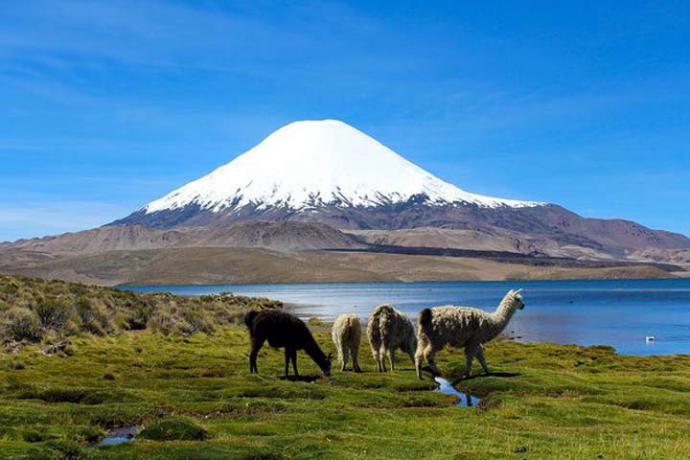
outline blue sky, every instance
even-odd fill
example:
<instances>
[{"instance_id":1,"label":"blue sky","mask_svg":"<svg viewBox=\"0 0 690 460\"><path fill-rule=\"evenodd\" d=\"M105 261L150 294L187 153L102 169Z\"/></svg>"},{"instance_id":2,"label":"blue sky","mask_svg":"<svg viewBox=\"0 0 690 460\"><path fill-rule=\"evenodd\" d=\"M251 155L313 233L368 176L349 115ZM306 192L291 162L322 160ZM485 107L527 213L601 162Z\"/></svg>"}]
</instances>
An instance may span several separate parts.
<instances>
[{"instance_id":1,"label":"blue sky","mask_svg":"<svg viewBox=\"0 0 690 460\"><path fill-rule=\"evenodd\" d=\"M690 4L678 1L612 2L531 1L499 2L315 2L109 1L7 1L0 2L0 241L90 228L113 220L228 161L285 123L301 119L338 118L356 126L440 177L472 192L557 203L591 217L624 217L652 227L690 233Z\"/></svg>"}]
</instances>

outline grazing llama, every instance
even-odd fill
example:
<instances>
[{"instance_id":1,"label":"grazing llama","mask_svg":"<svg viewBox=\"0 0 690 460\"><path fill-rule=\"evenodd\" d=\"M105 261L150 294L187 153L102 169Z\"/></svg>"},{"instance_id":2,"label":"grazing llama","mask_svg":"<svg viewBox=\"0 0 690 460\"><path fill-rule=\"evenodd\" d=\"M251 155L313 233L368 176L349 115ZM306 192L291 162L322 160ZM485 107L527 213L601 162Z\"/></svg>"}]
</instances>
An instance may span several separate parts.
<instances>
[{"instance_id":1,"label":"grazing llama","mask_svg":"<svg viewBox=\"0 0 690 460\"><path fill-rule=\"evenodd\" d=\"M359 320L355 314L344 314L339 316L333 324L332 333L332 338L337 350L338 359L341 363L341 371L345 371L351 353L352 356L353 372L361 372L358 361L358 355L361 338L361 325Z\"/></svg>"},{"instance_id":2,"label":"grazing llama","mask_svg":"<svg viewBox=\"0 0 690 460\"><path fill-rule=\"evenodd\" d=\"M325 376L330 376L331 362L332 358L330 354L326 356L319 347L305 323L294 315L278 310L264 310L260 311L249 311L245 317L245 323L249 331L251 339L251 350L249 359L250 367L250 373L258 373L257 362L257 355L266 340L272 348L285 348L285 376L288 377L289 362L292 362L295 376L299 376L297 366L297 350L304 350L320 368Z\"/></svg>"},{"instance_id":3,"label":"grazing llama","mask_svg":"<svg viewBox=\"0 0 690 460\"><path fill-rule=\"evenodd\" d=\"M520 290L510 290L492 314L476 308L447 306L423 309L418 315L418 344L415 356L415 364L418 377L422 380L422 366L423 360L427 361L431 370L436 375L440 374L435 362L435 354L447 345L464 348L466 359L466 376L469 377L474 357L477 357L485 373L490 373L483 352L482 344L486 343L498 336L504 329L517 309L523 309L524 305Z\"/></svg>"},{"instance_id":4,"label":"grazing llama","mask_svg":"<svg viewBox=\"0 0 690 460\"><path fill-rule=\"evenodd\" d=\"M372 352L380 372L386 372L385 358L387 356L390 363L391 370L395 370L395 351L399 348L409 355L411 360L414 362L414 351L416 347L417 341L412 321L403 313L388 304L377 306L373 312L368 322L367 333L369 339Z\"/></svg>"}]
</instances>

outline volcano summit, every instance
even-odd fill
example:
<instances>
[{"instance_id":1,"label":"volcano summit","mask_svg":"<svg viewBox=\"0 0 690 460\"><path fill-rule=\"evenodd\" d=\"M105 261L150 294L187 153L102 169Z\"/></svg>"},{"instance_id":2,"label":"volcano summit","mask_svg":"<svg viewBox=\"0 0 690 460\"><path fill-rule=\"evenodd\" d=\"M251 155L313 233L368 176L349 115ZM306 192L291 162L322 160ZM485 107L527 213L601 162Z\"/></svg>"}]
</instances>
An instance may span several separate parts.
<instances>
[{"instance_id":1,"label":"volcano summit","mask_svg":"<svg viewBox=\"0 0 690 460\"><path fill-rule=\"evenodd\" d=\"M348 222L347 213L357 210L372 213L377 209L403 208L407 205L435 207L521 208L542 206L542 203L497 198L470 193L440 179L409 161L371 137L343 122L335 120L293 122L277 130L253 148L207 175L187 184L163 197L152 202L119 223L138 223L163 228L182 225L192 225L249 220L257 218L268 219L325 220L332 224L334 218L349 228L379 227L372 222Z\"/></svg>"}]
</instances>

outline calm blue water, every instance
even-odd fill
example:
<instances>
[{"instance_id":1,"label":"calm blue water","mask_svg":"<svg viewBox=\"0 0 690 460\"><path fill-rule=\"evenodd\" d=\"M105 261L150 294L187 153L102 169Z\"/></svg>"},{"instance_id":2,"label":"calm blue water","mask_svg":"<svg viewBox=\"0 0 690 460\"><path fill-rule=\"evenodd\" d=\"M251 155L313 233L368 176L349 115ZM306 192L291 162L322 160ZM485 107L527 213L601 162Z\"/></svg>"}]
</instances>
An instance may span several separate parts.
<instances>
[{"instance_id":1,"label":"calm blue water","mask_svg":"<svg viewBox=\"0 0 690 460\"><path fill-rule=\"evenodd\" d=\"M439 387L434 391L444 394L448 394L456 396L458 400L456 404L457 407L473 407L480 403L480 398L477 397L468 392L462 392L457 389L447 380L438 376L434 378Z\"/></svg>"},{"instance_id":2,"label":"calm blue water","mask_svg":"<svg viewBox=\"0 0 690 460\"><path fill-rule=\"evenodd\" d=\"M237 285L125 287L140 292L165 291L185 295L197 295L224 292L232 292L240 295L268 297L286 302L301 317L317 316L330 321L343 312L355 312L364 319L377 304L389 302L414 317L421 308L446 304L475 306L492 311L509 288L523 288L526 308L517 313L505 331L523 341L542 341L559 343L589 345L602 344L614 346L621 354L651 355L656 354L690 354L690 279L668 280L539 281L375 283L302 284L282 285ZM645 336L654 336L657 341L652 344L646 344Z\"/></svg>"},{"instance_id":3,"label":"calm blue water","mask_svg":"<svg viewBox=\"0 0 690 460\"><path fill-rule=\"evenodd\" d=\"M137 434L137 426L128 426L124 427L116 428L109 431L107 436L105 437L99 442L91 447L96 447L111 446L133 441Z\"/></svg>"}]
</instances>

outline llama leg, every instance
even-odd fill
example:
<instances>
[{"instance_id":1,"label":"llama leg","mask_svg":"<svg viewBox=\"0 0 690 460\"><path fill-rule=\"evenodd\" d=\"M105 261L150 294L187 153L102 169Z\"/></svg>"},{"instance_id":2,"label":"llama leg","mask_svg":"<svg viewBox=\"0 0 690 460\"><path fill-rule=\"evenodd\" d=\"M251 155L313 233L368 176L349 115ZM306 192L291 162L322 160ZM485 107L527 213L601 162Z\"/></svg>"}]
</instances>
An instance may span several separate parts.
<instances>
[{"instance_id":1,"label":"llama leg","mask_svg":"<svg viewBox=\"0 0 690 460\"><path fill-rule=\"evenodd\" d=\"M374 360L375 360L378 372L379 371L381 371L380 362L379 351L379 347L378 347L372 342L370 342L370 346Z\"/></svg>"},{"instance_id":2,"label":"llama leg","mask_svg":"<svg viewBox=\"0 0 690 460\"><path fill-rule=\"evenodd\" d=\"M381 346L379 353L380 371L383 372L387 372L386 366L385 363L385 359L388 353L388 349L387 351L384 346Z\"/></svg>"},{"instance_id":3,"label":"llama leg","mask_svg":"<svg viewBox=\"0 0 690 460\"><path fill-rule=\"evenodd\" d=\"M395 370L395 349L391 349L389 352L389 356L388 354L391 370L391 371Z\"/></svg>"},{"instance_id":4,"label":"llama leg","mask_svg":"<svg viewBox=\"0 0 690 460\"><path fill-rule=\"evenodd\" d=\"M480 345L477 350L477 357L485 373L485 374L489 374L490 372L488 367L486 361L483 350L483 347Z\"/></svg>"},{"instance_id":5,"label":"llama leg","mask_svg":"<svg viewBox=\"0 0 690 460\"><path fill-rule=\"evenodd\" d=\"M250 373L258 373L257 363L257 359L258 353L263 345L264 339L260 338L256 338L252 337L251 348L249 361L250 365Z\"/></svg>"},{"instance_id":6,"label":"llama leg","mask_svg":"<svg viewBox=\"0 0 690 460\"><path fill-rule=\"evenodd\" d=\"M349 359L349 350L345 347L344 347L341 354L341 371L345 371L346 369L347 363Z\"/></svg>"},{"instance_id":7,"label":"llama leg","mask_svg":"<svg viewBox=\"0 0 690 460\"><path fill-rule=\"evenodd\" d=\"M417 344L417 350L414 355L414 366L417 371L417 378L422 381L422 364L424 364L424 344L421 342Z\"/></svg>"},{"instance_id":8,"label":"llama leg","mask_svg":"<svg viewBox=\"0 0 690 460\"><path fill-rule=\"evenodd\" d=\"M412 351L407 352L407 353L410 358L412 363L416 365L416 360L415 353Z\"/></svg>"},{"instance_id":9,"label":"llama leg","mask_svg":"<svg viewBox=\"0 0 690 460\"><path fill-rule=\"evenodd\" d=\"M297 351L293 349L292 351L291 349L291 359L293 364L293 368L295 377L299 377L299 375L297 365Z\"/></svg>"},{"instance_id":10,"label":"llama leg","mask_svg":"<svg viewBox=\"0 0 690 460\"><path fill-rule=\"evenodd\" d=\"M351 348L352 359L353 367L353 371L356 372L361 372L358 361L358 345L354 344L353 344Z\"/></svg>"},{"instance_id":11,"label":"llama leg","mask_svg":"<svg viewBox=\"0 0 690 460\"><path fill-rule=\"evenodd\" d=\"M434 349L430 346L428 346L425 351L424 356L429 365L430 370L434 376L440 375L440 372L436 364L435 359L435 353Z\"/></svg>"},{"instance_id":12,"label":"llama leg","mask_svg":"<svg viewBox=\"0 0 690 460\"><path fill-rule=\"evenodd\" d=\"M343 345L341 341L337 339L336 343L336 347L337 357L338 360L341 364L341 370L344 370L344 364Z\"/></svg>"},{"instance_id":13,"label":"llama leg","mask_svg":"<svg viewBox=\"0 0 690 460\"><path fill-rule=\"evenodd\" d=\"M418 346L414 359L416 371L418 379L422 380L423 379L422 375L423 353L422 348Z\"/></svg>"},{"instance_id":14,"label":"llama leg","mask_svg":"<svg viewBox=\"0 0 690 460\"><path fill-rule=\"evenodd\" d=\"M465 375L468 379L471 374L472 365L474 357L477 352L477 347L468 345L465 347L466 367Z\"/></svg>"},{"instance_id":15,"label":"llama leg","mask_svg":"<svg viewBox=\"0 0 690 460\"><path fill-rule=\"evenodd\" d=\"M290 352L288 348L285 348L285 377L288 377L289 373L289 369L290 355L291 357Z\"/></svg>"}]
</instances>

